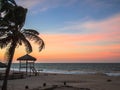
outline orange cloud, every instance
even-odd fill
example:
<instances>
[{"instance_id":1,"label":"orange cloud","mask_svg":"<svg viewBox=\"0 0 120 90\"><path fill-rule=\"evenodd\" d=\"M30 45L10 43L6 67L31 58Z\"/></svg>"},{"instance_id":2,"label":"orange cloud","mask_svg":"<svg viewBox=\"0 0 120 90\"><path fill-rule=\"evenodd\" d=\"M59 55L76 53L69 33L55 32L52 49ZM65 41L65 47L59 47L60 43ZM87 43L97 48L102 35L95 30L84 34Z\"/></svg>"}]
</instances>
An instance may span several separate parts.
<instances>
[{"instance_id":1,"label":"orange cloud","mask_svg":"<svg viewBox=\"0 0 120 90\"><path fill-rule=\"evenodd\" d=\"M83 23L80 27L77 23L78 26L74 25L70 27L64 28L64 30L72 28L76 27L74 28L79 30L82 26L83 28L84 26L85 30L93 30L89 33L87 33L87 32L83 34L79 33L75 34L42 34L42 36L41 36L45 42L46 46L46 47L43 51L39 53L38 50L38 46L36 45L32 42L33 48L33 52L30 54L34 56L38 59L38 62L89 62L120 62L120 41L120 15L117 15L115 16L102 21ZM21 56L25 54L26 54L24 46L21 47L17 48L16 47L15 57L14 55L14 60L16 63L16 59ZM3 60L4 60L4 56L5 48L4 50L0 50L0 59ZM96 32L93 32L94 31Z\"/></svg>"},{"instance_id":2,"label":"orange cloud","mask_svg":"<svg viewBox=\"0 0 120 90\"><path fill-rule=\"evenodd\" d=\"M113 39L114 41L114 38L109 39L108 36L99 34L100 35L93 34L89 35L71 34L46 34L42 35L42 37L44 39L46 46L46 47L43 51L39 53L38 50L38 46L32 42L33 48L33 53L30 54L34 56L38 59L38 62L92 62L101 62L105 60L114 59L115 59L117 62L119 57L120 59L120 43L110 43L103 45L96 44L94 43L102 42L103 40L107 42L107 40L111 41ZM21 56L25 54L26 54L24 46L21 47L17 48L16 47L15 57L14 55L14 60L16 63L16 59ZM0 50L0 55L4 55L3 52L5 52L3 49L1 52ZM0 56L0 57L3 61L3 56ZM115 37L116 39L118 38L116 37Z\"/></svg>"},{"instance_id":3,"label":"orange cloud","mask_svg":"<svg viewBox=\"0 0 120 90\"><path fill-rule=\"evenodd\" d=\"M30 54L34 56L38 59L38 62L74 62L76 59L76 62L84 62L92 60L93 61L97 60L100 61L105 59L109 59L117 57L117 58L120 57L120 53L117 51L120 51L120 43L110 43L103 45L96 44L94 43L102 42L103 40L107 42L109 39L109 41L113 40L113 41L118 38L119 40L120 38L120 37L116 36L118 37L111 38L107 37L110 35L103 35L103 36L100 34L96 35L96 34L85 35L75 34L46 34L42 35L42 37L44 39L46 46L46 47L43 51L39 53L38 50L38 46L36 45L32 42L33 48L33 53ZM14 57L15 62L17 60L15 59L25 54L25 49L23 45L22 47L16 48L15 56ZM6 50L1 50L0 53L1 56L0 57L3 61L4 60L3 56L5 51ZM110 36L112 35L111 33ZM113 35L114 37L114 34Z\"/></svg>"},{"instance_id":4,"label":"orange cloud","mask_svg":"<svg viewBox=\"0 0 120 90\"><path fill-rule=\"evenodd\" d=\"M84 62L85 60L89 61L89 59L94 61L95 60L102 61L99 59L103 59L101 60L112 58L119 57L120 55L119 53L114 53L120 50L120 45L119 43L117 44L112 43L104 45L95 45L94 42L98 42L103 40L107 41L108 37L106 36L101 37L101 35L97 36L100 38L97 38L91 35L92 36L82 36L78 34L48 34L46 35L42 35L45 37L43 37L46 43L46 47L44 51L39 54L37 56L35 52L35 55L33 51L33 53L38 59L39 60L41 61L39 62L63 62L61 61L66 62L74 62L74 60L77 60L77 62L82 62L80 61ZM84 44L85 41L88 44ZM88 45L91 44L93 45Z\"/></svg>"}]
</instances>

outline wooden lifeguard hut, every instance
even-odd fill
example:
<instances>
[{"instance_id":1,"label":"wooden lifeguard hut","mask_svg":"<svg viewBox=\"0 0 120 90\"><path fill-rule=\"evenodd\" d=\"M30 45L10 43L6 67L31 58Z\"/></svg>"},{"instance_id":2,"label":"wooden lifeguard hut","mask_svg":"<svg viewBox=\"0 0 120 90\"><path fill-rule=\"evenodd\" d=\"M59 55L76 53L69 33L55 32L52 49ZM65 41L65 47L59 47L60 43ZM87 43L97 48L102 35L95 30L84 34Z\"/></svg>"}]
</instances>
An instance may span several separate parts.
<instances>
[{"instance_id":1,"label":"wooden lifeguard hut","mask_svg":"<svg viewBox=\"0 0 120 90\"><path fill-rule=\"evenodd\" d=\"M35 68L35 64L36 58L27 54L23 56L22 56L16 59L19 61L19 71L23 70L21 69L26 69L26 75L28 75L28 69L31 76L32 72L34 72L32 73L36 75L37 74L37 70Z\"/></svg>"}]
</instances>

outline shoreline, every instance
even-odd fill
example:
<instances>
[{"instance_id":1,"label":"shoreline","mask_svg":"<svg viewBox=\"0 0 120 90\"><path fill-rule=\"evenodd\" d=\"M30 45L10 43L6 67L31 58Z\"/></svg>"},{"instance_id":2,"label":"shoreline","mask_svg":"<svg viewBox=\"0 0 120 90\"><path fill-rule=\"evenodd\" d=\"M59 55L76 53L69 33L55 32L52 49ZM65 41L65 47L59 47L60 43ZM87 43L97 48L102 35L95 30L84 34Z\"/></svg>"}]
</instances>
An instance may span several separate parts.
<instances>
[{"instance_id":1,"label":"shoreline","mask_svg":"<svg viewBox=\"0 0 120 90\"><path fill-rule=\"evenodd\" d=\"M114 76L115 77L120 76L120 71L113 71L109 72L95 71L66 71L56 70L52 70L48 71L47 69L47 71L41 70L37 70L37 73L43 73L56 74L66 74L70 75L68 74L73 75L84 75L93 74L91 75L98 74L103 74L109 76ZM15 72L13 73L19 72L19 69L11 69L11 73L12 73ZM0 73L4 73L4 70L0 70ZM25 73L27 71L24 70L20 71ZM30 73L29 70L28 73Z\"/></svg>"},{"instance_id":2,"label":"shoreline","mask_svg":"<svg viewBox=\"0 0 120 90\"><path fill-rule=\"evenodd\" d=\"M55 74L51 73L39 73L39 76L35 76L27 77L22 79L18 79L10 80L8 82L8 90L26 90L25 88L27 86L30 88L28 89L27 90L46 90L42 88L46 88L49 88L54 86L58 86L54 90L58 90L57 89L59 87L63 85L62 90L76 90L75 88L79 88L78 90L88 90L86 89L79 89L82 88L88 88L90 90L120 90L120 81L119 83L120 79L120 76L115 77L113 76L108 76L104 74L99 73L95 74L88 74L84 75L76 74L63 74L53 73ZM66 82L66 86L71 86L69 87L64 87L64 83L65 82ZM2 84L2 80L0 80L0 85ZM44 87L43 84L46 84L46 86ZM50 89L48 90L52 90L53 89ZM58 89L59 90L60 90L62 89Z\"/></svg>"},{"instance_id":3,"label":"shoreline","mask_svg":"<svg viewBox=\"0 0 120 90\"><path fill-rule=\"evenodd\" d=\"M55 74L53 73L58 74L67 74L80 75L92 74L96 74L99 73L104 74L108 76L120 76L120 71L113 71L109 72L95 71L70 71L56 70L49 70L51 71L47 70L37 70L38 73L46 73ZM19 70L18 69L14 69L13 71L13 69L10 71L19 72ZM21 71L24 72L25 72L25 70ZM29 72L29 71L28 70L28 72Z\"/></svg>"}]
</instances>

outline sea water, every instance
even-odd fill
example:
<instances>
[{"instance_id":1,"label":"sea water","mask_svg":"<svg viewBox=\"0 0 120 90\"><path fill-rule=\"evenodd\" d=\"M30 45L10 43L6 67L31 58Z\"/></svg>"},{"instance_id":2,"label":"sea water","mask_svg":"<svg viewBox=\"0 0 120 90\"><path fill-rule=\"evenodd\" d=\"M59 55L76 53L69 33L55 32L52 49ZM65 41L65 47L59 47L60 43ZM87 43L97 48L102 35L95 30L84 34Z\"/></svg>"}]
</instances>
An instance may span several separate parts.
<instances>
[{"instance_id":1,"label":"sea water","mask_svg":"<svg viewBox=\"0 0 120 90\"><path fill-rule=\"evenodd\" d=\"M37 63L36 62L35 67L37 70L37 71L45 73L54 73L69 74L92 74L101 73L111 76L120 76L120 63ZM17 63L13 63L12 66L12 68L10 69L15 70L19 70L19 64ZM25 71L25 69L22 70Z\"/></svg>"}]
</instances>

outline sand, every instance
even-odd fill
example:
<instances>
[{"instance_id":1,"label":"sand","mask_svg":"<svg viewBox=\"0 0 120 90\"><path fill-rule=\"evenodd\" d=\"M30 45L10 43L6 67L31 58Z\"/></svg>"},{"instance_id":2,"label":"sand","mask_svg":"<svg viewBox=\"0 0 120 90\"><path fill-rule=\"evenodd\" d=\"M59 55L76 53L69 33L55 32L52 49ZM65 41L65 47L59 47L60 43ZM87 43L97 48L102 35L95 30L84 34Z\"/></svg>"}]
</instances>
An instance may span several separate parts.
<instances>
[{"instance_id":1,"label":"sand","mask_svg":"<svg viewBox=\"0 0 120 90\"><path fill-rule=\"evenodd\" d=\"M76 75L72 75L68 74L70 75L62 74L50 74L40 73L39 76L35 76L27 77L23 79L19 79L11 80L8 81L8 90L120 90L120 76L112 77L114 76L109 76L102 74L98 74ZM2 85L2 79L0 82L0 85Z\"/></svg>"}]
</instances>

